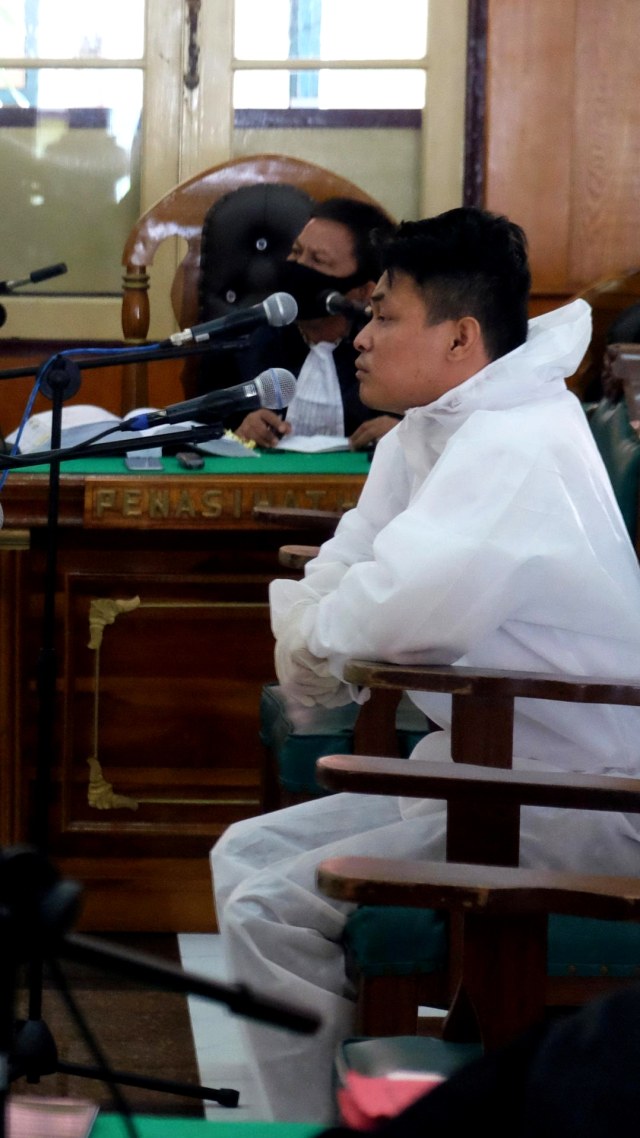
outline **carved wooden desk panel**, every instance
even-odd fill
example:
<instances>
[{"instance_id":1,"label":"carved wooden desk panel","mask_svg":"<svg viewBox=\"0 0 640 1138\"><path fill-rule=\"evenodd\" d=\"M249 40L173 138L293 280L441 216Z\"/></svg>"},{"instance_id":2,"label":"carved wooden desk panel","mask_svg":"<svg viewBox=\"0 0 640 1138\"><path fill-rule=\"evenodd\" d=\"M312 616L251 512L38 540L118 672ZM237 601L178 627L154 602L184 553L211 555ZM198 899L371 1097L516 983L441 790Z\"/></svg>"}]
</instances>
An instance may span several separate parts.
<instances>
[{"instance_id":1,"label":"carved wooden desk panel","mask_svg":"<svg viewBox=\"0 0 640 1138\"><path fill-rule=\"evenodd\" d=\"M207 459L204 473L179 475L176 460L166 459L163 475L127 475L119 458L65 466L61 486L56 612L57 689L55 735L51 743L52 797L50 817L51 853L57 867L86 884L82 927L94 929L206 930L214 927L208 860L209 847L231 821L260 812L263 754L257 730L261 685L273 678L273 648L268 609L268 581L283 572L277 561L277 548L288 540L313 541L316 536L258 523L251 514L255 504L344 508L355 503L368 466L363 456L343 454L313 459L290 455L241 460ZM2 693L0 843L9 845L29 838L36 741L36 668L41 641L48 485L46 474L12 473L4 489L5 545L0 547L3 623L0 689Z\"/></svg>"}]
</instances>

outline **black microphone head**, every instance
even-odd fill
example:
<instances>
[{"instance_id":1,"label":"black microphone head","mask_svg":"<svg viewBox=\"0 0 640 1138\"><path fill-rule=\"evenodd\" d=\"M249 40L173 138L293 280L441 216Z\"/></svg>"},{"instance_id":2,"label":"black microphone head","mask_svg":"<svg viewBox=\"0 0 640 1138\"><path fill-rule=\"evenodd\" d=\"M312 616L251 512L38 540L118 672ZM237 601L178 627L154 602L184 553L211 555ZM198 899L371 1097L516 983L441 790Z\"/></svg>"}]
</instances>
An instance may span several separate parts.
<instances>
[{"instance_id":1,"label":"black microphone head","mask_svg":"<svg viewBox=\"0 0 640 1138\"><path fill-rule=\"evenodd\" d=\"M324 302L327 313L331 315L344 315L350 317L361 315L366 312L366 306L350 300L336 290L327 290L321 294L321 298Z\"/></svg>"},{"instance_id":2,"label":"black microphone head","mask_svg":"<svg viewBox=\"0 0 640 1138\"><path fill-rule=\"evenodd\" d=\"M290 371L282 368L270 368L261 373L254 381L262 406L274 410L282 410L287 407L293 398L296 387L296 379Z\"/></svg>"},{"instance_id":3,"label":"black microphone head","mask_svg":"<svg viewBox=\"0 0 640 1138\"><path fill-rule=\"evenodd\" d=\"M68 269L66 263L58 263L35 271L30 274L31 281L35 283L52 278L53 277L67 273Z\"/></svg>"},{"instance_id":4,"label":"black microphone head","mask_svg":"<svg viewBox=\"0 0 640 1138\"><path fill-rule=\"evenodd\" d=\"M293 296L285 292L281 292L273 294L266 298L262 305L269 325L279 327L291 324L296 319L298 312L298 306L296 301Z\"/></svg>"}]
</instances>

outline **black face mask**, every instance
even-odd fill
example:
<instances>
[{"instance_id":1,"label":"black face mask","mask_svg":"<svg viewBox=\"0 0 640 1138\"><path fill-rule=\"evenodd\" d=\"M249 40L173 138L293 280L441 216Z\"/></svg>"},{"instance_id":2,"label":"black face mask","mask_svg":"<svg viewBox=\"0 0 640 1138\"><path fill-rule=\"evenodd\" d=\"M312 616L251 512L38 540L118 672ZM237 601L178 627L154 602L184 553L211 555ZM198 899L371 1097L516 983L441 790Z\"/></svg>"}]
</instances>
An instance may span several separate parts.
<instances>
[{"instance_id":1,"label":"black face mask","mask_svg":"<svg viewBox=\"0 0 640 1138\"><path fill-rule=\"evenodd\" d=\"M332 276L293 261L286 261L280 267L278 273L278 288L291 294L298 304L298 319L304 320L321 318L328 316L325 298L327 291L336 291L343 295L350 290L366 282L367 276L361 271L345 277Z\"/></svg>"}]
</instances>

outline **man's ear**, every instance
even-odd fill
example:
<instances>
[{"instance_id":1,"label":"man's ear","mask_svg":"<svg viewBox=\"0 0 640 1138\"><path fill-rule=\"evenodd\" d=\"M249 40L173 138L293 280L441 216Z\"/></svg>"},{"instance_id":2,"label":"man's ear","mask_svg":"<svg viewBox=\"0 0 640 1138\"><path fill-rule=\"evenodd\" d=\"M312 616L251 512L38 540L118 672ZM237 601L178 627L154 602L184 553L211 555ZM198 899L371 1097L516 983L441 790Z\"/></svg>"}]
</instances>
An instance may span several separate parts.
<instances>
[{"instance_id":1,"label":"man's ear","mask_svg":"<svg viewBox=\"0 0 640 1138\"><path fill-rule=\"evenodd\" d=\"M449 347L449 354L451 359L458 361L464 360L481 346L483 347L483 340L481 327L477 319L471 316L465 316L454 322Z\"/></svg>"}]
</instances>

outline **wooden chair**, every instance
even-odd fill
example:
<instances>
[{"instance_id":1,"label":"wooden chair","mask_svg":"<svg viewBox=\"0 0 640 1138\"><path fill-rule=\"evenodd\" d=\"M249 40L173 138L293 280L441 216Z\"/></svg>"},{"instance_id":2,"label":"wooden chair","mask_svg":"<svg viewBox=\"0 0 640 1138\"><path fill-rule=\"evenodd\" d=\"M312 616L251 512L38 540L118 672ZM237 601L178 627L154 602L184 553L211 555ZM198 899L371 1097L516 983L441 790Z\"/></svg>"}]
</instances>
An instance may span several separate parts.
<instances>
[{"instance_id":1,"label":"wooden chair","mask_svg":"<svg viewBox=\"0 0 640 1138\"><path fill-rule=\"evenodd\" d=\"M626 399L615 402L605 396L590 410L589 419L591 430L607 470L616 499L637 554L640 558L639 490L640 480L640 439L637 428L631 420ZM640 361L640 351L637 355Z\"/></svg>"},{"instance_id":2,"label":"wooden chair","mask_svg":"<svg viewBox=\"0 0 640 1138\"><path fill-rule=\"evenodd\" d=\"M198 289L202 227L205 216L210 207L223 196L238 188L259 183L284 183L301 188L318 202L334 196L345 196L376 204L370 196L350 181L317 165L284 155L264 154L233 160L206 170L179 184L154 204L138 221L129 234L122 257L124 267L123 286L122 327L125 340L133 344L145 342L150 324L150 272L158 248L166 239L178 237L186 241L187 251L177 270L171 289L172 306L179 326L183 328L193 325L198 320ZM123 413L148 402L146 363L129 364L123 374Z\"/></svg>"},{"instance_id":3,"label":"wooden chair","mask_svg":"<svg viewBox=\"0 0 640 1138\"><path fill-rule=\"evenodd\" d=\"M602 393L602 382L603 362L608 341L607 334L612 323L625 309L640 302L640 269L633 268L616 276L593 283L571 299L584 299L591 305L593 325L592 337L588 350L575 373L567 381L568 387L582 399L599 399Z\"/></svg>"},{"instance_id":4,"label":"wooden chair","mask_svg":"<svg viewBox=\"0 0 640 1138\"><path fill-rule=\"evenodd\" d=\"M375 688L445 692L452 696L452 752L455 766L413 760L409 763L352 756L328 756L318 762L318 779L330 789L448 800L447 864L359 858L332 859L319 865L319 883L330 895L362 905L347 924L346 942L353 944L348 925L367 912L377 935L378 975L359 975L358 1030L365 1035L408 1035L416 1032L419 1003L450 1008L443 1031L445 1038L468 1040L479 1035L486 1048L500 1044L541 1016L546 1008L575 1006L640 974L640 930L623 922L640 920L640 881L518 869L520 804L640 812L640 780L511 771L514 699L530 698L589 703L640 705L640 683L623 683L580 677L484 671L452 667L411 667L352 661L344 673L351 682ZM408 921L417 956L432 960L430 968L411 970L406 958L396 967L393 929ZM441 918L442 909L450 914L449 936ZM421 940L435 939L427 953Z\"/></svg>"},{"instance_id":5,"label":"wooden chair","mask_svg":"<svg viewBox=\"0 0 640 1138\"><path fill-rule=\"evenodd\" d=\"M640 426L640 343L612 343L606 347L603 360L602 381L604 397L613 403L624 402L631 423L637 433Z\"/></svg>"}]
</instances>

